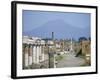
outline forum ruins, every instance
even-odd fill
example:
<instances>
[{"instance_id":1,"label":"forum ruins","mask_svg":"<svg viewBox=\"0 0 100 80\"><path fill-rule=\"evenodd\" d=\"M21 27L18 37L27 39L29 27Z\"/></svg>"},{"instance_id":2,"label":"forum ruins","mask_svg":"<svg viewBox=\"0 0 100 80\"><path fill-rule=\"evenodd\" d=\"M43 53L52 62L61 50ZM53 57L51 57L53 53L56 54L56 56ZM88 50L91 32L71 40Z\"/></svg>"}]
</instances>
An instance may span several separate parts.
<instances>
[{"instance_id":1,"label":"forum ruins","mask_svg":"<svg viewBox=\"0 0 100 80\"><path fill-rule=\"evenodd\" d=\"M43 39L36 37L23 36L23 41L22 41L23 46L22 50L23 48L23 69L33 69L48 68L56 68L57 61L55 57L55 56L60 55L68 54L72 53L76 56L78 56L81 50L82 55L84 56L86 57L84 57L87 63L89 64L91 63L90 56L91 58L90 53L90 40L80 41L82 42L74 42L76 41L72 40L72 38L69 40L54 40L53 38L53 34L51 39Z\"/></svg>"}]
</instances>

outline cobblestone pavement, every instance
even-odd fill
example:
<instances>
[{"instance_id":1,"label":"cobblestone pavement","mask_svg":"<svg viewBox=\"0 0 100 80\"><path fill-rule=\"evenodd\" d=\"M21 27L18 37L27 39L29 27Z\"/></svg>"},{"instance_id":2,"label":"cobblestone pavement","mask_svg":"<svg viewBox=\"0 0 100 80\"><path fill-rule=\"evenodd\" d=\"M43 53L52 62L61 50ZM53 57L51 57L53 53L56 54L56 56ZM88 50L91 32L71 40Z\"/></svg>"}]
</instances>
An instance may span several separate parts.
<instances>
[{"instance_id":1,"label":"cobblestone pavement","mask_svg":"<svg viewBox=\"0 0 100 80\"><path fill-rule=\"evenodd\" d=\"M68 53L63 55L65 57L60 61L58 62L56 66L57 68L66 67L77 67L81 65L85 64L85 60L84 59L79 57L75 57L75 54L71 53Z\"/></svg>"}]
</instances>

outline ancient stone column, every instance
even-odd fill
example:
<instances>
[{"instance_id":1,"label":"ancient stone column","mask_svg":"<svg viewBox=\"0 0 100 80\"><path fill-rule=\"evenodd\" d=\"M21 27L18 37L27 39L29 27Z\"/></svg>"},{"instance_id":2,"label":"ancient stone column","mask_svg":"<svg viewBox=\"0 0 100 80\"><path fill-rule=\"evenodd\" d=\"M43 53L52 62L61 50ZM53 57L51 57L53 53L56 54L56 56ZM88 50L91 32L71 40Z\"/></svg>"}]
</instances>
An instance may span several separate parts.
<instances>
[{"instance_id":1,"label":"ancient stone column","mask_svg":"<svg viewBox=\"0 0 100 80\"><path fill-rule=\"evenodd\" d=\"M39 47L39 60L41 63L42 57L41 48L41 44Z\"/></svg>"},{"instance_id":2,"label":"ancient stone column","mask_svg":"<svg viewBox=\"0 0 100 80\"><path fill-rule=\"evenodd\" d=\"M29 65L32 65L32 45L30 45L29 48Z\"/></svg>"},{"instance_id":3,"label":"ancient stone column","mask_svg":"<svg viewBox=\"0 0 100 80\"><path fill-rule=\"evenodd\" d=\"M25 62L25 67L28 67L28 45L26 45L25 50L24 61L25 61L24 64Z\"/></svg>"},{"instance_id":4,"label":"ancient stone column","mask_svg":"<svg viewBox=\"0 0 100 80\"><path fill-rule=\"evenodd\" d=\"M36 53L37 51L36 56L36 62L38 65L39 61L39 49L40 51L39 46L37 46L36 51L37 49Z\"/></svg>"},{"instance_id":5,"label":"ancient stone column","mask_svg":"<svg viewBox=\"0 0 100 80\"><path fill-rule=\"evenodd\" d=\"M42 49L42 61L44 61L44 47L43 45L41 51Z\"/></svg>"},{"instance_id":6,"label":"ancient stone column","mask_svg":"<svg viewBox=\"0 0 100 80\"><path fill-rule=\"evenodd\" d=\"M33 45L33 53L32 57L33 61L31 62L36 63L36 47L37 46Z\"/></svg>"}]
</instances>

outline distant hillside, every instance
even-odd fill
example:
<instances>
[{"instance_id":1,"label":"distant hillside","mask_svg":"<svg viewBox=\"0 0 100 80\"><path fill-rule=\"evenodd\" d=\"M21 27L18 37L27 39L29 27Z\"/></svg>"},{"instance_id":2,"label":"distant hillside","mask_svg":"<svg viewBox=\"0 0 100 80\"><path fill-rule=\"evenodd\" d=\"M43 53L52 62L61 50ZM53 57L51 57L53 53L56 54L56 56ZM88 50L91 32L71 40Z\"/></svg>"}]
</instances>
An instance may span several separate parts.
<instances>
[{"instance_id":1,"label":"distant hillside","mask_svg":"<svg viewBox=\"0 0 100 80\"><path fill-rule=\"evenodd\" d=\"M27 32L23 32L23 35L33 36L44 37L49 37L50 38L51 37L51 33L54 32L54 34L55 38L59 39L63 38L64 39L72 37L76 39L78 39L80 37L84 36L85 37L89 37L90 35L90 31L89 27L83 28L81 28L75 27L69 24L64 22L65 21L59 20L61 21L55 20L51 21L50 21L46 23L43 25L42 25L39 27ZM61 23L58 23L59 22Z\"/></svg>"}]
</instances>

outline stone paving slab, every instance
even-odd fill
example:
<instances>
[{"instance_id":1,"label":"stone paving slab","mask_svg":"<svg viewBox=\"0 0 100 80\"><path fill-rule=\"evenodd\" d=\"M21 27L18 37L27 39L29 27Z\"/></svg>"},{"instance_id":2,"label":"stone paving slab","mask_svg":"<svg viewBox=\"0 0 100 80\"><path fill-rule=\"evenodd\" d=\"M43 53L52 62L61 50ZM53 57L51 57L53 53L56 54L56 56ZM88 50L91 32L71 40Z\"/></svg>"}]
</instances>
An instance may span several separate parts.
<instances>
[{"instance_id":1,"label":"stone paving slab","mask_svg":"<svg viewBox=\"0 0 100 80\"><path fill-rule=\"evenodd\" d=\"M81 65L85 64L85 60L84 59L79 57L75 57L75 54L71 53L66 54L62 55L65 57L60 61L58 62L56 66L57 68L64 67L79 67Z\"/></svg>"}]
</instances>

